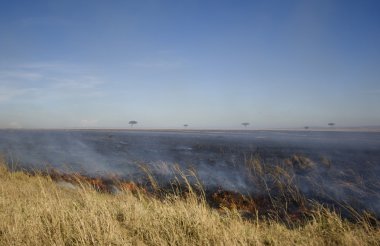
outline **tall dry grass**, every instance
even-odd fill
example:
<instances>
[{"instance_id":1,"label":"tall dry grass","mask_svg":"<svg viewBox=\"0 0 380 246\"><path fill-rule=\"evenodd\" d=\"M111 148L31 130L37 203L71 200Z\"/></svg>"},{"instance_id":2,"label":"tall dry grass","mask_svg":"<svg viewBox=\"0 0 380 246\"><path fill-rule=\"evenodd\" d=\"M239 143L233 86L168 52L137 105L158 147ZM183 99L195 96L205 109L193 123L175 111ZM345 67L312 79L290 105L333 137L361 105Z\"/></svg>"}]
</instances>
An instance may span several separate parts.
<instances>
[{"instance_id":1,"label":"tall dry grass","mask_svg":"<svg viewBox=\"0 0 380 246\"><path fill-rule=\"evenodd\" d=\"M351 223L342 219L339 215L324 208L316 205L310 220L301 225L290 228L274 219L260 219L244 220L236 209L229 209L225 208L223 214L212 208L203 199L199 199L195 192L190 192L185 196L179 196L175 192L159 199L142 192L131 192L127 189L115 195L98 192L85 182L75 186L63 185L53 181L49 176L39 175L33 175L23 172L10 172L6 167L5 163L0 163L0 245L378 245L380 240L380 230L373 227L363 219L363 223Z\"/></svg>"}]
</instances>

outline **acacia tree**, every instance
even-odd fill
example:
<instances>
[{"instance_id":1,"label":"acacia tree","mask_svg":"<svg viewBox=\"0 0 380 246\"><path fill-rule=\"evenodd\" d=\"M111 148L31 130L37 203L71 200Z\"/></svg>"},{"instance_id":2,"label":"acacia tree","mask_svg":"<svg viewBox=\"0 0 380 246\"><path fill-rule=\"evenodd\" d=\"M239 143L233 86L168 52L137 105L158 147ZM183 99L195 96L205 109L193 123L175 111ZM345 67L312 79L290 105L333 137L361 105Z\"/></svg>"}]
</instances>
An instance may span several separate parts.
<instances>
[{"instance_id":1,"label":"acacia tree","mask_svg":"<svg viewBox=\"0 0 380 246\"><path fill-rule=\"evenodd\" d=\"M304 128L305 130L309 129L309 126L305 126Z\"/></svg>"},{"instance_id":2,"label":"acacia tree","mask_svg":"<svg viewBox=\"0 0 380 246\"><path fill-rule=\"evenodd\" d=\"M336 124L334 123L328 123L329 126L332 127Z\"/></svg>"},{"instance_id":3,"label":"acacia tree","mask_svg":"<svg viewBox=\"0 0 380 246\"><path fill-rule=\"evenodd\" d=\"M132 120L134 121L129 121L128 125L129 124L130 124L132 128L133 126L134 125L138 123L139 122Z\"/></svg>"},{"instance_id":4,"label":"acacia tree","mask_svg":"<svg viewBox=\"0 0 380 246\"><path fill-rule=\"evenodd\" d=\"M188 127L188 124L186 124L182 125L186 128Z\"/></svg>"},{"instance_id":5,"label":"acacia tree","mask_svg":"<svg viewBox=\"0 0 380 246\"><path fill-rule=\"evenodd\" d=\"M241 123L245 128L249 125L251 124L248 122L244 122L242 123Z\"/></svg>"}]
</instances>

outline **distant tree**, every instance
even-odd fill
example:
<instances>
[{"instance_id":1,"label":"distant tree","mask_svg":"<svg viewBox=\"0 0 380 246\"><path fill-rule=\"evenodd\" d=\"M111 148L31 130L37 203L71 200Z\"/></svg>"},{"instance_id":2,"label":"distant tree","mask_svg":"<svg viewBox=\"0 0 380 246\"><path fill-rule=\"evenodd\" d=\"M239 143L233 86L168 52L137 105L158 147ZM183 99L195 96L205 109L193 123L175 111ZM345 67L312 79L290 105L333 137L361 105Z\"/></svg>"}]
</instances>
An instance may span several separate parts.
<instances>
[{"instance_id":1,"label":"distant tree","mask_svg":"<svg viewBox=\"0 0 380 246\"><path fill-rule=\"evenodd\" d=\"M241 123L245 128L249 125L251 124L248 122L244 122L242 123Z\"/></svg>"},{"instance_id":2,"label":"distant tree","mask_svg":"<svg viewBox=\"0 0 380 246\"><path fill-rule=\"evenodd\" d=\"M186 128L190 125L187 124L182 125Z\"/></svg>"},{"instance_id":3,"label":"distant tree","mask_svg":"<svg viewBox=\"0 0 380 246\"><path fill-rule=\"evenodd\" d=\"M134 125L138 123L139 122L132 120L134 121L129 121L128 125L129 124L130 124L132 128L133 126Z\"/></svg>"},{"instance_id":4,"label":"distant tree","mask_svg":"<svg viewBox=\"0 0 380 246\"><path fill-rule=\"evenodd\" d=\"M309 129L309 126L305 126L304 129L307 129L305 130Z\"/></svg>"},{"instance_id":5,"label":"distant tree","mask_svg":"<svg viewBox=\"0 0 380 246\"><path fill-rule=\"evenodd\" d=\"M332 127L336 124L334 123L328 123L329 126Z\"/></svg>"}]
</instances>

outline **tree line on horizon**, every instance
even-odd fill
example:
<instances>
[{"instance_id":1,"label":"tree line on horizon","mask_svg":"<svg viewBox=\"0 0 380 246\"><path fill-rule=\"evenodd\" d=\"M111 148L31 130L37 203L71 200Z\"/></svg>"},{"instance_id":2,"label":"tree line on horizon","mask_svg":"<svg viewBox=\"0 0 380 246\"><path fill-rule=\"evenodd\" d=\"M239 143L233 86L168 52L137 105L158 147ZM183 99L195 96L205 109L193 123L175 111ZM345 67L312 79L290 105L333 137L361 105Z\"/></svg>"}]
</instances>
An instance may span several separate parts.
<instances>
[{"instance_id":1,"label":"tree line on horizon","mask_svg":"<svg viewBox=\"0 0 380 246\"><path fill-rule=\"evenodd\" d=\"M127 124L131 125L131 129L134 125L138 124L138 122L134 120L132 120ZM251 124L248 122L244 122L240 124L246 128ZM335 126L335 123L331 122L327 124L330 128L331 127ZM183 126L184 128L188 128L189 124L184 124ZM304 126L304 129L307 130L311 127L308 126Z\"/></svg>"}]
</instances>

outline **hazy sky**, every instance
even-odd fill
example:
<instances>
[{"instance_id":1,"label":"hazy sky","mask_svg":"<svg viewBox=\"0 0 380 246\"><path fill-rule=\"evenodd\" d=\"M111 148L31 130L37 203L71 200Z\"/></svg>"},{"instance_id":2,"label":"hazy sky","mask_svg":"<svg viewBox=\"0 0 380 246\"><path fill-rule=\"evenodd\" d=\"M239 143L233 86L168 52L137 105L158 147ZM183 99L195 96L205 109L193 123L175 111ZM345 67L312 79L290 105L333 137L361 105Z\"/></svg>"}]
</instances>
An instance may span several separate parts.
<instances>
[{"instance_id":1,"label":"hazy sky","mask_svg":"<svg viewBox=\"0 0 380 246\"><path fill-rule=\"evenodd\" d=\"M129 1L28 1L0 1L0 127L128 127L128 121L137 120L139 128L180 128L186 123L195 128L241 128L240 122L249 121L252 128L324 126L330 121L342 126L380 125L380 0L357 0L241 1L202 0L174 1L143 0Z\"/></svg>"}]
</instances>

